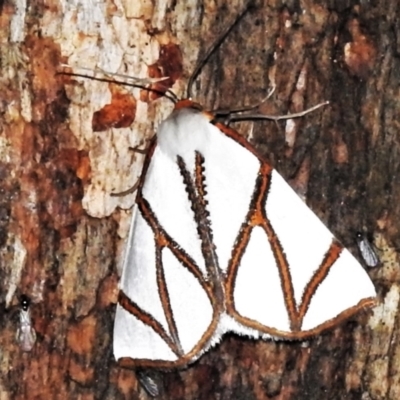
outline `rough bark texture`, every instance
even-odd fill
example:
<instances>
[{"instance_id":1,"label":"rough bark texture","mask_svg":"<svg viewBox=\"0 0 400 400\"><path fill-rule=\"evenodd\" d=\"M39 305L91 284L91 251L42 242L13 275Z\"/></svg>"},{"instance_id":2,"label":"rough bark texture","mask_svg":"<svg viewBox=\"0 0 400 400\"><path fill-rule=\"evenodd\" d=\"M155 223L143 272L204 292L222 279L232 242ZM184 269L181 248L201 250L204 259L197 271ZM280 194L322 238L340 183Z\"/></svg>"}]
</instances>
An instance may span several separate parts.
<instances>
[{"instance_id":1,"label":"rough bark texture","mask_svg":"<svg viewBox=\"0 0 400 400\"><path fill-rule=\"evenodd\" d=\"M112 357L112 329L122 252L135 195L111 198L110 194L130 188L138 178L143 157L128 148L144 144L172 108L170 101L133 88L57 74L62 63L91 69L100 68L133 76L170 76L168 83L180 97L197 60L224 27L231 22L246 2L237 0L199 1L193 0L47 1L5 0L0 3L0 113L0 295L2 315L0 322L0 399L147 399L133 372L119 368ZM260 107L266 114L296 112L328 99L330 105L292 123L248 122L236 126L265 155L344 244L356 255L355 232L363 229L373 235L382 261L380 267L369 271L379 294L376 308L311 341L299 343L252 341L228 335L223 342L186 370L164 373L165 390L159 399L400 399L399 267L396 252L400 245L399 125L400 7L397 0L375 1L259 0L233 31L204 70L195 88L196 99L210 109L236 107L261 101L273 85L277 86L272 98ZM16 341L18 296L24 293L32 298L32 321L38 340L31 352L23 352Z\"/></svg>"}]
</instances>

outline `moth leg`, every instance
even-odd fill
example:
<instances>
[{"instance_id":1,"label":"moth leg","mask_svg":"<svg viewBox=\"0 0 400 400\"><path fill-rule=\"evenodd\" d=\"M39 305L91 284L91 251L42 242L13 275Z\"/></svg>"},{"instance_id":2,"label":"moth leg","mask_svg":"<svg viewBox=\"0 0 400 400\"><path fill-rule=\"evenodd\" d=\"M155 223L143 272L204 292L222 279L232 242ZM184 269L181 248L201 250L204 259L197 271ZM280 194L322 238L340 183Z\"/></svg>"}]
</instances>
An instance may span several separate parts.
<instances>
[{"instance_id":1,"label":"moth leg","mask_svg":"<svg viewBox=\"0 0 400 400\"><path fill-rule=\"evenodd\" d=\"M134 193L137 189L139 185L140 181L140 179L138 179L136 183L130 188L124 191L110 194L111 197L121 197ZM129 147L129 150L133 151L140 154L146 155L148 152L150 145L149 147L148 143L144 149L139 148L139 146L131 147Z\"/></svg>"},{"instance_id":2,"label":"moth leg","mask_svg":"<svg viewBox=\"0 0 400 400\"><path fill-rule=\"evenodd\" d=\"M140 180L139 178L136 183L130 188L124 191L115 193L111 193L110 196L113 197L122 197L130 194L135 192L139 186Z\"/></svg>"},{"instance_id":3,"label":"moth leg","mask_svg":"<svg viewBox=\"0 0 400 400\"><path fill-rule=\"evenodd\" d=\"M129 150L133 151L140 154L146 155L148 151L149 147L149 145L145 145L147 146L143 149L140 149L139 146L131 147L129 147Z\"/></svg>"}]
</instances>

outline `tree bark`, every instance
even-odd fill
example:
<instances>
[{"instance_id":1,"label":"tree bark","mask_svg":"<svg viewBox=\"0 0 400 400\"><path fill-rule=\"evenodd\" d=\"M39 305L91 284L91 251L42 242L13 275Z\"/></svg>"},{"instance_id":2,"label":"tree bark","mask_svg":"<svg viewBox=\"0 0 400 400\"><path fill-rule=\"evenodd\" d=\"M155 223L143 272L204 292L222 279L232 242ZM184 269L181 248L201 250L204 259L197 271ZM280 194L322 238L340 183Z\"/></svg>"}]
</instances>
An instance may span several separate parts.
<instances>
[{"instance_id":1,"label":"tree bark","mask_svg":"<svg viewBox=\"0 0 400 400\"><path fill-rule=\"evenodd\" d=\"M165 84L180 97L185 97L186 83L197 61L246 4L245 0L116 1L34 2L6 0L0 3L0 109L1 113L0 146L0 294L2 314L0 336L0 398L5 399L132 399L147 398L133 371L118 367L112 355L112 331L123 252L135 195L115 197L110 194L131 188L139 177L144 156L130 149L137 146L144 148L159 124L173 109L172 102L145 91L115 84L60 74L68 63L76 73L83 67L140 77L169 76ZM305 1L259 0L244 16L205 67L195 86L195 99L208 109L233 108L260 103L274 85L274 95L259 107L265 114L288 114L328 100L331 104L292 122L243 122L234 125L276 168L337 237L358 257L354 237L360 229L372 235L381 261L380 267L368 270L378 292L377 305L331 331L305 342L255 341L230 335L186 370L163 372L164 390L159 399L355 399L400 399L399 274L398 260L400 204L398 119L400 34L398 1ZM23 293L31 298L31 318L38 339L30 352L23 352L15 338L18 327L18 299Z\"/></svg>"}]
</instances>

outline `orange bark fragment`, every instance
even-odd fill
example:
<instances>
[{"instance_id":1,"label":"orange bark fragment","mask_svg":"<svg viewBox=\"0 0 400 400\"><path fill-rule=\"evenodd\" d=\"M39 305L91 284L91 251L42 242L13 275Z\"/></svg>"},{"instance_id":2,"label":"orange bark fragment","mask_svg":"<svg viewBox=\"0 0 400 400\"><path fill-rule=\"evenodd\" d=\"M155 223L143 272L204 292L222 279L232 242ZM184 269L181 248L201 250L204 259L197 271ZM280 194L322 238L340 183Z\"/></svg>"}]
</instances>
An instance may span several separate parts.
<instances>
[{"instance_id":1,"label":"orange bark fragment","mask_svg":"<svg viewBox=\"0 0 400 400\"><path fill-rule=\"evenodd\" d=\"M160 57L158 61L148 67L148 73L150 78L159 78L166 77L166 79L150 86L153 91L144 90L141 92L140 99L145 102L154 100L162 96L168 89L172 87L177 80L182 76L183 68L183 63L182 54L178 45L172 43L161 46Z\"/></svg>"},{"instance_id":2,"label":"orange bark fragment","mask_svg":"<svg viewBox=\"0 0 400 400\"><path fill-rule=\"evenodd\" d=\"M94 112L92 120L92 128L94 132L103 131L112 128L120 128L129 127L134 122L136 113L136 99L130 94L117 92L113 90L111 103L106 105L101 110Z\"/></svg>"},{"instance_id":3,"label":"orange bark fragment","mask_svg":"<svg viewBox=\"0 0 400 400\"><path fill-rule=\"evenodd\" d=\"M92 353L94 344L97 327L96 320L93 316L89 315L78 323L71 326L67 334L67 342L70 349L76 353L81 355L88 354Z\"/></svg>"}]
</instances>

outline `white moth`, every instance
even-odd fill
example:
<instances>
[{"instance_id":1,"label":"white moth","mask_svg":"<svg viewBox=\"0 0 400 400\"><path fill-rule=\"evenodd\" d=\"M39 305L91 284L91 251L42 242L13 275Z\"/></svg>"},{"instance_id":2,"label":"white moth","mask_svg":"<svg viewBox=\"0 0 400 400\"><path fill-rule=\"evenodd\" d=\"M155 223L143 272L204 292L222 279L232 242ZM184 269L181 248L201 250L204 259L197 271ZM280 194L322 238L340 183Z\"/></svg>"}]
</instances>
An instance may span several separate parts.
<instances>
[{"instance_id":1,"label":"white moth","mask_svg":"<svg viewBox=\"0 0 400 400\"><path fill-rule=\"evenodd\" d=\"M185 100L177 103L175 110L160 126L147 154L138 190L126 252L114 327L114 355L121 365L127 367L179 367L191 363L229 332L254 338L305 339L334 326L364 308L373 305L376 294L374 286L364 268L340 243L283 179L238 132L222 124L213 122L214 116L201 110L200 106Z\"/></svg>"},{"instance_id":2,"label":"white moth","mask_svg":"<svg viewBox=\"0 0 400 400\"><path fill-rule=\"evenodd\" d=\"M36 333L32 325L31 317L30 312L30 299L26 296L22 294L20 302L19 325L16 334L16 339L19 344L21 349L26 352L31 351L36 341Z\"/></svg>"},{"instance_id":3,"label":"white moth","mask_svg":"<svg viewBox=\"0 0 400 400\"><path fill-rule=\"evenodd\" d=\"M148 367L165 368L181 367L192 363L229 332L257 339L306 339L336 325L357 312L374 304L376 294L374 286L364 268L333 236L327 228L247 140L228 126L215 122L216 117L191 100L177 101L174 112L161 123L147 153L138 189L125 256L114 326L114 355L121 366L136 368L139 372ZM189 80L188 98L195 78L207 59L230 31L232 24L209 50ZM156 379L139 373L139 378L151 395L158 391ZM246 7L235 23L248 11ZM302 116L305 112L287 117Z\"/></svg>"},{"instance_id":4,"label":"white moth","mask_svg":"<svg viewBox=\"0 0 400 400\"><path fill-rule=\"evenodd\" d=\"M359 232L356 235L357 243L360 254L365 263L368 267L376 267L379 263L379 259L373 246L369 240L366 234Z\"/></svg>"}]
</instances>

